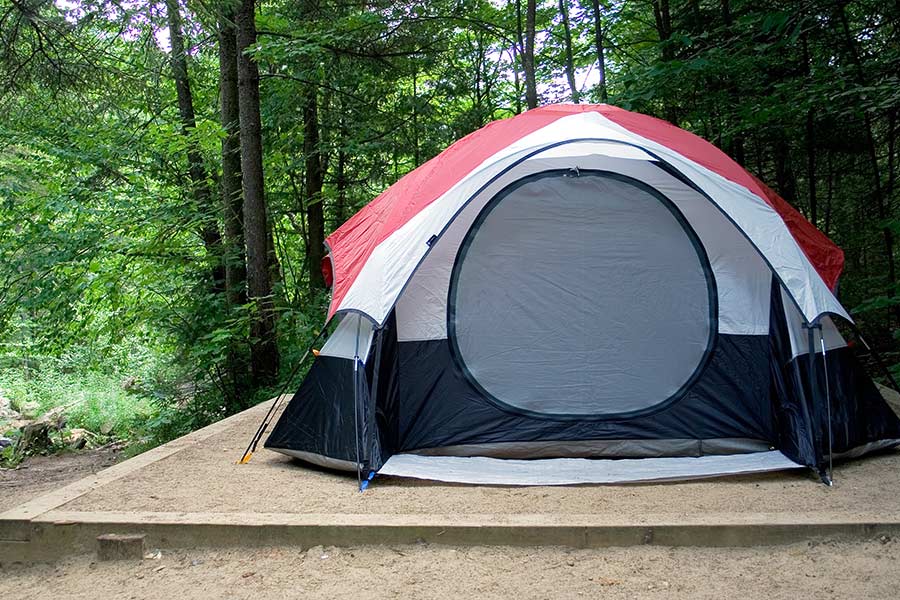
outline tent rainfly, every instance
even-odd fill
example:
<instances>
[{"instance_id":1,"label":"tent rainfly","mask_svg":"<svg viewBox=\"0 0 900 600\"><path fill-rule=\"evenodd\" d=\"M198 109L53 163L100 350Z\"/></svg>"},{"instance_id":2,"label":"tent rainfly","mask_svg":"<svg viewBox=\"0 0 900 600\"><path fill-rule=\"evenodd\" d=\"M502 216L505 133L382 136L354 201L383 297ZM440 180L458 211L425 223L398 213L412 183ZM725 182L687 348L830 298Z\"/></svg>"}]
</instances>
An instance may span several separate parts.
<instances>
[{"instance_id":1,"label":"tent rainfly","mask_svg":"<svg viewBox=\"0 0 900 600\"><path fill-rule=\"evenodd\" d=\"M333 282L328 319L338 322L266 442L266 447L320 466L355 471L364 481L376 473L463 482L518 485L665 480L807 466L829 483L831 460L900 445L900 423L839 333L835 321L853 322L834 294L843 264L843 252L775 193L707 141L661 120L606 105L553 105L493 123L465 137L391 186L329 237L325 269Z\"/></svg>"}]
</instances>

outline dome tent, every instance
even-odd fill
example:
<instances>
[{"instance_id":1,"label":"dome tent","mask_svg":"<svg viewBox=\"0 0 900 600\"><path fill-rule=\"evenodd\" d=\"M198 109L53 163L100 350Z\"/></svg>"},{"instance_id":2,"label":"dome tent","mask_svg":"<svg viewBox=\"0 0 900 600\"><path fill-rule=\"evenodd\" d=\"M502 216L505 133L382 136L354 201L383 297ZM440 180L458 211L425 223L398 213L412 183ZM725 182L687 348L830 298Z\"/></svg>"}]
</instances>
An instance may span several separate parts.
<instances>
[{"instance_id":1,"label":"dome tent","mask_svg":"<svg viewBox=\"0 0 900 600\"><path fill-rule=\"evenodd\" d=\"M900 424L837 331L832 318L851 319L832 292L843 265L843 252L783 200L711 144L666 122L606 105L554 105L491 124L462 139L388 189L327 238L333 291L328 317L341 319L266 442L266 447L325 467L458 481L523 484L653 480L808 466L824 476L830 459L900 444Z\"/></svg>"}]
</instances>

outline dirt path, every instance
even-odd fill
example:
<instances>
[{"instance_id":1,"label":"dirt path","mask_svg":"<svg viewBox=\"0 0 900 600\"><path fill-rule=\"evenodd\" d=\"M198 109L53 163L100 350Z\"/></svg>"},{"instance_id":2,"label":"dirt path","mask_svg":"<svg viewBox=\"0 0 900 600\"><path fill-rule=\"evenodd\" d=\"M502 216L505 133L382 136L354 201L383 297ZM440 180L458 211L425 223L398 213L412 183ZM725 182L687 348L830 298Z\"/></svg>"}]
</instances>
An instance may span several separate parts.
<instances>
[{"instance_id":1,"label":"dirt path","mask_svg":"<svg viewBox=\"0 0 900 600\"><path fill-rule=\"evenodd\" d=\"M58 488L106 468L118 461L120 452L117 447L108 447L99 449L59 455L34 457L28 459L15 469L0 469L0 513L19 505L42 494Z\"/></svg>"},{"instance_id":2,"label":"dirt path","mask_svg":"<svg viewBox=\"0 0 900 600\"><path fill-rule=\"evenodd\" d=\"M214 551L210 550L163 552L161 559L100 564L88 555L51 565L0 568L0 597L21 600L59 597L95 599L127 598L181 600L213 598L248 599L293 598L436 598L525 599L536 598L758 598L795 600L799 598L848 598L895 599L900 581L900 542L886 539L862 543L801 544L781 547L738 549L640 547L591 550L569 550L561 548L468 548L417 546L339 548L282 548Z\"/></svg>"}]
</instances>

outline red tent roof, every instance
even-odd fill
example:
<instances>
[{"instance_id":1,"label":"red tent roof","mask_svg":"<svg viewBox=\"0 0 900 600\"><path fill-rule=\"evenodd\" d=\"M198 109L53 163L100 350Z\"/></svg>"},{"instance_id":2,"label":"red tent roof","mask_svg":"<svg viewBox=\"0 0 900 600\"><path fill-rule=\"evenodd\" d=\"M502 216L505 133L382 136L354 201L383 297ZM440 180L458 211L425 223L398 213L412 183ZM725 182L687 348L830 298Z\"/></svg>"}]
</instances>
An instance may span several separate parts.
<instances>
[{"instance_id":1,"label":"red tent roof","mask_svg":"<svg viewBox=\"0 0 900 600\"><path fill-rule=\"evenodd\" d=\"M663 120L607 105L575 105L566 104L541 107L508 119L493 122L457 141L443 152L400 179L347 221L327 239L334 268L334 282L329 318L334 313L377 245L406 223L489 157L527 135L565 116L588 111L597 112L629 131L664 145L691 160L753 192L776 210L825 283L833 289L843 268L844 258L842 250L784 200L711 143Z\"/></svg>"}]
</instances>

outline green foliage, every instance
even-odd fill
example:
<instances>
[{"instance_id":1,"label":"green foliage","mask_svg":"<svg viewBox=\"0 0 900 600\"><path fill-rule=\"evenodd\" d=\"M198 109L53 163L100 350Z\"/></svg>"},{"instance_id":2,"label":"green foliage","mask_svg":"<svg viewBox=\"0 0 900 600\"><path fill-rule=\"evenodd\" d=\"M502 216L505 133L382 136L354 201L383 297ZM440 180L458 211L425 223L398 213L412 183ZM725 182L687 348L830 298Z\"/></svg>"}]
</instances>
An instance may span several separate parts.
<instances>
[{"instance_id":1,"label":"green foliage","mask_svg":"<svg viewBox=\"0 0 900 600\"><path fill-rule=\"evenodd\" d=\"M166 20L162 5L91 0L67 4L0 1L0 15L6 15L0 45L0 179L0 389L45 408L72 401L70 423L133 441L132 452L173 438L280 392L294 365L322 327L328 298L309 291L310 204L322 203L328 233L400 177L487 122L522 112L524 104L519 14L526 3L465 0L428 2L262 2L257 16L258 42L249 52L259 64L266 192L273 246L278 341L285 366L278 381L263 385L250 380L246 367L254 305L231 306L212 276L222 257L204 243L204 232L225 230L217 186L221 178L217 30L217 3L182 5L196 127L183 132L165 41ZM601 2L607 85L611 103L665 118L712 141L773 187L846 250L847 264L840 297L890 357L900 316L895 247L888 252L885 234L900 235L895 212L900 193L898 126L900 119L900 14L894 5L872 1L654 2ZM572 98L564 73L565 37L557 1L544 0L537 9L536 80L542 104ZM583 101L599 101L593 3L567 0L575 75ZM317 100L318 151L326 174L321 194L307 195L304 115L310 93ZM214 205L199 205L188 175L187 150L198 150ZM119 384L132 377L137 391L124 391Z\"/></svg>"}]
</instances>

